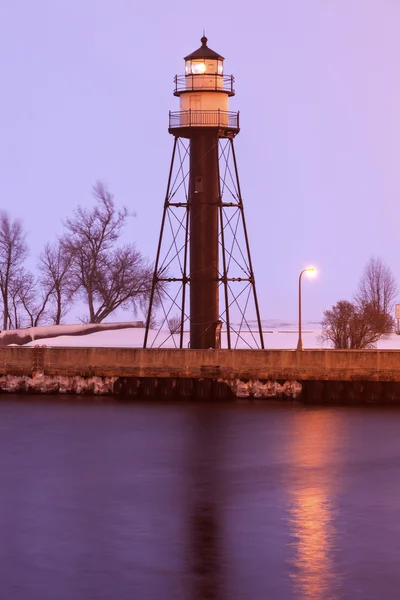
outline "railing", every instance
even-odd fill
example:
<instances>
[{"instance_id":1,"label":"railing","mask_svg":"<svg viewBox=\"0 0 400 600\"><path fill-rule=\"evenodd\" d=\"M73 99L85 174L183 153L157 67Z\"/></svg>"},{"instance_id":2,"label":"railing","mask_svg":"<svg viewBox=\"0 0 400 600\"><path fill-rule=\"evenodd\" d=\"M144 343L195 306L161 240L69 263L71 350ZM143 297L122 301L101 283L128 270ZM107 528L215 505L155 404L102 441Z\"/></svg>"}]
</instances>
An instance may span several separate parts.
<instances>
[{"instance_id":1,"label":"railing","mask_svg":"<svg viewBox=\"0 0 400 600\"><path fill-rule=\"evenodd\" d=\"M186 111L174 111L169 113L169 128L171 129L181 127L200 127L204 126L215 127L219 127L231 129L239 129L239 112L235 112L219 110L192 110L190 109Z\"/></svg>"},{"instance_id":2,"label":"railing","mask_svg":"<svg viewBox=\"0 0 400 600\"><path fill-rule=\"evenodd\" d=\"M175 87L174 93L178 94L185 91L199 90L208 91L217 91L226 92L233 96L235 92L234 87L234 75L203 74L205 75L176 75L174 79Z\"/></svg>"}]
</instances>

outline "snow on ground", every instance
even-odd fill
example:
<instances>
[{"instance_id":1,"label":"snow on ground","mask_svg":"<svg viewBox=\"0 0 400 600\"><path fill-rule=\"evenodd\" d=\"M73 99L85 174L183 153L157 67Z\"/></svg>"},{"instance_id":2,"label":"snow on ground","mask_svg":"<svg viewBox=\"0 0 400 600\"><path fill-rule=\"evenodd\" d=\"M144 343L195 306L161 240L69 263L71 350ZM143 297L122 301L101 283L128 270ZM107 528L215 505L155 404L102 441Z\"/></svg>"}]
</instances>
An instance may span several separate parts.
<instances>
[{"instance_id":1,"label":"snow on ground","mask_svg":"<svg viewBox=\"0 0 400 600\"><path fill-rule=\"evenodd\" d=\"M144 335L144 328L134 328L100 332L78 336L60 336L56 338L43 339L30 342L27 346L44 345L51 347L130 347L139 348L143 347ZM277 329L269 328L264 331L264 345L266 349L296 349L298 338L298 332L295 328L289 329ZM320 329L305 329L302 333L303 345L305 349L329 347L327 344L323 345L319 342ZM158 334L154 347L174 348L179 346L179 335L171 336L168 332ZM382 339L378 344L378 349L389 349L400 350L400 335L392 334L385 339ZM239 340L236 348L257 348L257 344L252 339L252 335L246 332L243 336L244 340ZM147 346L151 347L157 332L151 330ZM188 347L189 333L184 333L184 347ZM222 333L223 342L222 347L227 347ZM231 341L233 348L236 341L234 337Z\"/></svg>"}]
</instances>

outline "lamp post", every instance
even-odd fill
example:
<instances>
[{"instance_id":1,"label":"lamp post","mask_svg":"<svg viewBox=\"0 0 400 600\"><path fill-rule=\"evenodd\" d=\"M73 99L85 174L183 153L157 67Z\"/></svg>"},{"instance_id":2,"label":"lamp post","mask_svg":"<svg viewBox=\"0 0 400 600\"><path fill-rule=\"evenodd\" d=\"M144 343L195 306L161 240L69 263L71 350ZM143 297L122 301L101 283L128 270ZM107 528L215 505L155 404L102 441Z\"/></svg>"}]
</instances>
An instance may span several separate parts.
<instances>
[{"instance_id":1,"label":"lamp post","mask_svg":"<svg viewBox=\"0 0 400 600\"><path fill-rule=\"evenodd\" d=\"M304 269L300 272L299 279L298 305L299 315L299 334L298 338L297 351L303 351L302 334L302 304L301 285L302 275L306 272L314 274L315 272L315 267L311 267Z\"/></svg>"}]
</instances>

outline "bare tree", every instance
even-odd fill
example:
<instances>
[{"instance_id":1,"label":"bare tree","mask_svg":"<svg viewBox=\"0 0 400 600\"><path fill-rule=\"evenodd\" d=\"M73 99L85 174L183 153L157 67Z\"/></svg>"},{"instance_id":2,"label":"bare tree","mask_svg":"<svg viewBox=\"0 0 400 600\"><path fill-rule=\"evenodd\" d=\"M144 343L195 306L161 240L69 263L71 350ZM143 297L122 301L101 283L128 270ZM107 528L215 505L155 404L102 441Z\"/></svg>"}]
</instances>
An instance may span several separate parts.
<instances>
[{"instance_id":1,"label":"bare tree","mask_svg":"<svg viewBox=\"0 0 400 600\"><path fill-rule=\"evenodd\" d=\"M101 322L118 308L129 309L136 313L139 308L144 308L151 289L152 269L132 243L110 251L104 259L103 269L99 269L95 278L95 290L94 297L96 304L92 322Z\"/></svg>"},{"instance_id":2,"label":"bare tree","mask_svg":"<svg viewBox=\"0 0 400 600\"><path fill-rule=\"evenodd\" d=\"M118 247L118 243L124 226L129 215L126 208L117 209L112 196L102 183L97 183L93 190L96 205L91 209L77 208L72 217L65 222L67 233L63 242L64 251L71 261L71 273L75 289L87 304L88 314L85 320L94 323L99 323L119 308L136 310L146 305L151 288L152 270L133 243Z\"/></svg>"},{"instance_id":3,"label":"bare tree","mask_svg":"<svg viewBox=\"0 0 400 600\"><path fill-rule=\"evenodd\" d=\"M7 213L1 211L0 216L0 290L2 302L3 325L3 329L7 329L10 324L10 295L11 287L16 285L15 281L20 275L20 270L28 252L24 234L22 228L21 222L18 220L11 221Z\"/></svg>"},{"instance_id":4,"label":"bare tree","mask_svg":"<svg viewBox=\"0 0 400 600\"><path fill-rule=\"evenodd\" d=\"M376 328L375 314L370 305L359 306L346 300L341 300L334 305L330 310L326 310L321 324L322 328L320 339L321 342L330 342L335 349L362 349L373 348L382 335Z\"/></svg>"},{"instance_id":5,"label":"bare tree","mask_svg":"<svg viewBox=\"0 0 400 600\"><path fill-rule=\"evenodd\" d=\"M24 322L23 315L21 310L20 293L23 286L24 276L21 269L18 273L13 276L9 284L9 309L8 328L13 329L17 329L21 327L25 324Z\"/></svg>"},{"instance_id":6,"label":"bare tree","mask_svg":"<svg viewBox=\"0 0 400 600\"><path fill-rule=\"evenodd\" d=\"M40 275L39 280L42 292L43 298L47 300L47 316L51 324L57 325L61 323L71 307L74 293L74 286L72 278L71 265L71 254L64 252L64 244L63 240L59 240L52 245L46 244L44 249L39 258L38 267Z\"/></svg>"},{"instance_id":7,"label":"bare tree","mask_svg":"<svg viewBox=\"0 0 400 600\"><path fill-rule=\"evenodd\" d=\"M358 289L355 295L356 304L361 308L365 308L371 318L374 322L376 331L382 334L388 334L393 330L394 324L393 312L397 291L397 285L393 275L388 266L383 263L381 259L372 257L366 266L360 281Z\"/></svg>"},{"instance_id":8,"label":"bare tree","mask_svg":"<svg viewBox=\"0 0 400 600\"><path fill-rule=\"evenodd\" d=\"M9 327L17 329L26 326L35 327L45 322L49 321L48 311L47 310L50 297L49 291L43 288L40 282L32 273L21 268L13 278L10 284L10 306Z\"/></svg>"},{"instance_id":9,"label":"bare tree","mask_svg":"<svg viewBox=\"0 0 400 600\"><path fill-rule=\"evenodd\" d=\"M18 329L24 326L33 325L34 315L37 311L36 302L36 282L33 274L22 268L15 273L10 282L9 291L9 327L13 329Z\"/></svg>"},{"instance_id":10,"label":"bare tree","mask_svg":"<svg viewBox=\"0 0 400 600\"><path fill-rule=\"evenodd\" d=\"M181 329L181 316L177 315L173 315L175 316L170 317L167 322L168 324L168 328L171 334L180 333Z\"/></svg>"},{"instance_id":11,"label":"bare tree","mask_svg":"<svg viewBox=\"0 0 400 600\"><path fill-rule=\"evenodd\" d=\"M379 259L372 258L366 265L353 302L342 300L338 302L329 310L325 311L322 323L321 341L329 341L334 348L351 349L361 349L374 348L379 339L393 331L394 321L392 314L397 291L396 283L390 269Z\"/></svg>"}]
</instances>

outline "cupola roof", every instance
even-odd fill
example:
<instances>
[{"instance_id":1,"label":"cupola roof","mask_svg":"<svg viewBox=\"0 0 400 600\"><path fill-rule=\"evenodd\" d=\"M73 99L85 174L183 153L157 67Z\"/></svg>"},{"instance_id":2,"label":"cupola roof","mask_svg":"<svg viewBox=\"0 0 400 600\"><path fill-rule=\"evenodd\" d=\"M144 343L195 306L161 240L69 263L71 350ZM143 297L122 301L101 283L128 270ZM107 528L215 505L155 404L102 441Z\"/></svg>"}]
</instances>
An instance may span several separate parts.
<instances>
[{"instance_id":1,"label":"cupola roof","mask_svg":"<svg viewBox=\"0 0 400 600\"><path fill-rule=\"evenodd\" d=\"M184 58L185 61L189 60L198 59L204 59L225 60L222 56L208 47L207 44L208 39L204 34L201 40L202 46Z\"/></svg>"}]
</instances>

